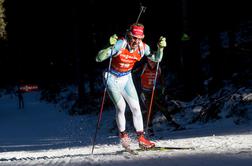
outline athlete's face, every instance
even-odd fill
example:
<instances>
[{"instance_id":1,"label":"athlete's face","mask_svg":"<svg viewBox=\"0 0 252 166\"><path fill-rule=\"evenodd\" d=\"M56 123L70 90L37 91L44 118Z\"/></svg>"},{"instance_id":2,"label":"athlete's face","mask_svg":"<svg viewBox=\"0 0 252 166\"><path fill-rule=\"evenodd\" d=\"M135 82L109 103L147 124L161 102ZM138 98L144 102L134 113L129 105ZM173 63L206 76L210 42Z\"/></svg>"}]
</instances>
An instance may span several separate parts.
<instances>
[{"instance_id":1,"label":"athlete's face","mask_svg":"<svg viewBox=\"0 0 252 166\"><path fill-rule=\"evenodd\" d=\"M129 44L132 49L133 49L137 48L140 43L142 40L142 38L138 38L133 36L130 36L130 39Z\"/></svg>"}]
</instances>

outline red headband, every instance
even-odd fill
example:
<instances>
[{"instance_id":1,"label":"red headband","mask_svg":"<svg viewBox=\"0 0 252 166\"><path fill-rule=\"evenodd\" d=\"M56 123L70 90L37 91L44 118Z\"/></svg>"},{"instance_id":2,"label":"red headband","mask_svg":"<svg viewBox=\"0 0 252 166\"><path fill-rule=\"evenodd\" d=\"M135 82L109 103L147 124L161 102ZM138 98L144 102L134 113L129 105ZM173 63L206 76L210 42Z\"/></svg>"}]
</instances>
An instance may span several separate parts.
<instances>
[{"instance_id":1,"label":"red headband","mask_svg":"<svg viewBox=\"0 0 252 166\"><path fill-rule=\"evenodd\" d=\"M144 38L144 27L142 26L137 25L133 25L131 26L130 35L131 35L138 38Z\"/></svg>"}]
</instances>

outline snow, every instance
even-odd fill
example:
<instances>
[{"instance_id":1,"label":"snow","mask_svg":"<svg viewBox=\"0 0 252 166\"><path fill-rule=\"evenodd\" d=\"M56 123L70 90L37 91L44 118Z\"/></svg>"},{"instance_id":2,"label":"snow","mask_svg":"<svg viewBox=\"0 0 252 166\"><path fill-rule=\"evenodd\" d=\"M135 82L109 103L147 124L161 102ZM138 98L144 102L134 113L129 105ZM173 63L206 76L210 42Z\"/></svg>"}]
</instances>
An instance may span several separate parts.
<instances>
[{"instance_id":1,"label":"snow","mask_svg":"<svg viewBox=\"0 0 252 166\"><path fill-rule=\"evenodd\" d=\"M92 145L97 119L97 114L90 114L79 116L69 116L66 111L60 111L58 105L48 103L40 100L40 91L24 93L25 107L23 110L19 110L17 104L17 97L11 94L3 94L0 98L0 165L5 166L17 165L24 166L38 165L55 166L70 166L86 165L93 166L97 165L108 166L117 165L124 166L128 165L145 166L151 166L155 165L164 166L210 166L214 165L231 166L235 166L239 165L246 166L251 165L252 161L252 127L251 120L246 123L236 125L231 118L226 118L206 124L198 123L186 126L186 130L173 131L164 123L154 123L158 125L155 137L151 139L159 146L180 147L192 147L196 150L179 150L157 151L149 151L139 152L139 155L132 155L124 152L119 142L116 130L112 130L115 114L114 109L108 109L104 110L100 127L97 135L94 153L91 155ZM134 132L130 130L130 135L132 139L132 148L138 148ZM200 108L194 107L196 113Z\"/></svg>"}]
</instances>

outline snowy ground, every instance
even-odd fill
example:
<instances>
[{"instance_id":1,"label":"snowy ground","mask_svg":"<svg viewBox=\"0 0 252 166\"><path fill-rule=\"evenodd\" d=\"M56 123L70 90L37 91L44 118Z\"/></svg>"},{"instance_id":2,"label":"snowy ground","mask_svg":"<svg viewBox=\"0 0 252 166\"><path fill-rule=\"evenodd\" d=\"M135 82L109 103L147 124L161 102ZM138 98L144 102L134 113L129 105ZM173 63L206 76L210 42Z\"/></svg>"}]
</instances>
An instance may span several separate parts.
<instances>
[{"instance_id":1,"label":"snowy ground","mask_svg":"<svg viewBox=\"0 0 252 166\"><path fill-rule=\"evenodd\" d=\"M156 137L152 139L158 146L181 147L194 147L196 150L179 150L139 152L139 155L133 155L123 152L115 131L109 132L113 122L114 114L114 110L108 110L104 111L102 119L101 127L98 131L94 153L91 155L92 145L92 140L94 133L97 119L97 115L91 115L71 117L64 112L58 112L56 106L39 101L38 92L25 94L25 110L17 110L17 100L15 96L5 95L0 98L0 166L18 165L23 166L39 165L58 166L98 165L107 166L118 165L122 166L126 165L149 166L157 165L162 166L166 166L170 165L175 166L210 166L214 165L231 166L241 165L248 166L252 164L252 126L251 121L245 124L239 125L235 125L231 119L220 120L214 123L210 123L203 125L196 125L188 126L186 130L177 131L165 130L156 131ZM133 131L131 134L133 141L132 148L137 148L137 143ZM164 129L169 127L163 125Z\"/></svg>"}]
</instances>

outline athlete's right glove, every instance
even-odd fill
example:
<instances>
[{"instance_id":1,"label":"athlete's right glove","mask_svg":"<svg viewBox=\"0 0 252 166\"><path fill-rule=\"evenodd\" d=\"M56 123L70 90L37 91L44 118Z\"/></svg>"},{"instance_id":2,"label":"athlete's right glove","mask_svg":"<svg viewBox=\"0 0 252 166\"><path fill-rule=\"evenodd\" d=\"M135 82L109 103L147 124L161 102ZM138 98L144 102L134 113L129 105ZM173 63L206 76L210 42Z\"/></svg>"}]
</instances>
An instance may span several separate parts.
<instances>
[{"instance_id":1,"label":"athlete's right glove","mask_svg":"<svg viewBox=\"0 0 252 166\"><path fill-rule=\"evenodd\" d=\"M114 35L111 36L109 40L111 46L112 45L113 46L117 41L118 37L115 33Z\"/></svg>"}]
</instances>

